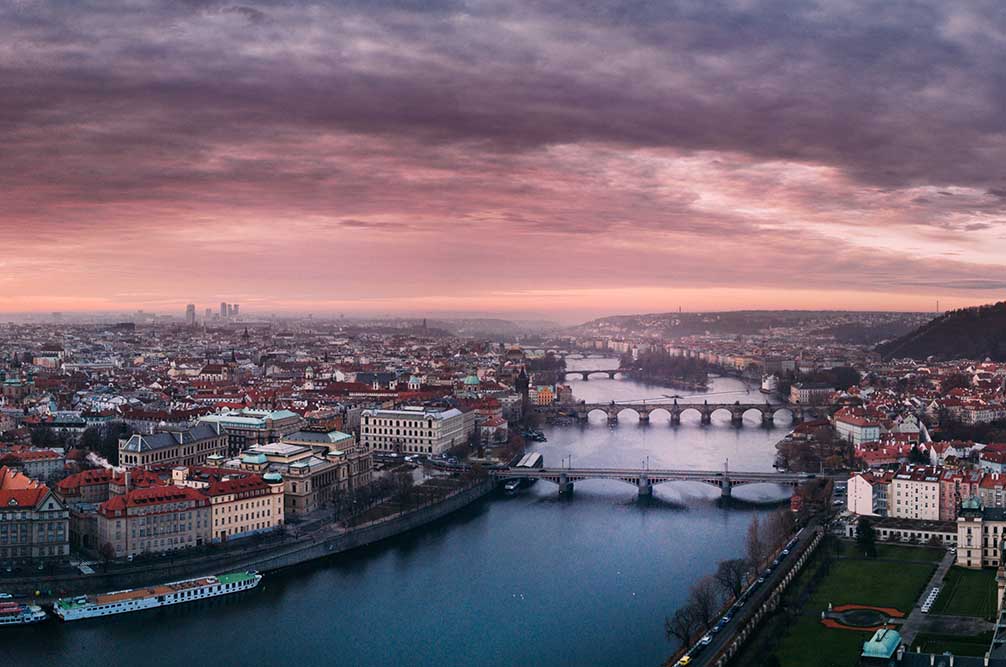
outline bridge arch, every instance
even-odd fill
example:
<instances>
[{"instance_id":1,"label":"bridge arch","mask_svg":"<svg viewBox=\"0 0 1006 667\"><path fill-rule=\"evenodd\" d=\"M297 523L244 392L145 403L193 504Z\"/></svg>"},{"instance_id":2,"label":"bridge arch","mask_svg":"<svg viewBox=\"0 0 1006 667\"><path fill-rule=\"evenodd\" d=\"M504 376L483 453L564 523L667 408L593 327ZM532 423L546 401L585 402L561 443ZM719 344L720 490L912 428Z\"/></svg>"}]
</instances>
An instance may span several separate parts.
<instances>
[{"instance_id":1,"label":"bridge arch","mask_svg":"<svg viewBox=\"0 0 1006 667\"><path fill-rule=\"evenodd\" d=\"M734 417L735 411L727 406L716 406L709 411L709 416L712 417L715 415L721 415L725 414L732 420Z\"/></svg>"},{"instance_id":2,"label":"bridge arch","mask_svg":"<svg viewBox=\"0 0 1006 667\"><path fill-rule=\"evenodd\" d=\"M701 419L704 413L701 405L688 404L684 405L681 405L678 414L683 417L685 414L694 413Z\"/></svg>"},{"instance_id":3,"label":"bridge arch","mask_svg":"<svg viewBox=\"0 0 1006 667\"><path fill-rule=\"evenodd\" d=\"M599 414L607 418L608 416L608 412L605 408L601 407L593 407L586 411L585 416L589 419L591 415L595 414Z\"/></svg>"},{"instance_id":4,"label":"bridge arch","mask_svg":"<svg viewBox=\"0 0 1006 667\"><path fill-rule=\"evenodd\" d=\"M795 410L789 407L780 405L781 406L771 406L769 414L774 418L776 418L781 415L785 415L792 421L797 421L797 414Z\"/></svg>"},{"instance_id":5,"label":"bridge arch","mask_svg":"<svg viewBox=\"0 0 1006 667\"><path fill-rule=\"evenodd\" d=\"M618 405L614 406L614 412L615 410L620 418L623 412L629 412L633 414L638 418L642 419L643 415L634 407L628 406L621 406ZM646 414L648 415L651 413L647 412Z\"/></svg>"},{"instance_id":6,"label":"bridge arch","mask_svg":"<svg viewBox=\"0 0 1006 667\"><path fill-rule=\"evenodd\" d=\"M655 420L670 421L672 418L672 412L668 407L660 406L661 407L656 407L650 410L650 417L651 421Z\"/></svg>"}]
</instances>

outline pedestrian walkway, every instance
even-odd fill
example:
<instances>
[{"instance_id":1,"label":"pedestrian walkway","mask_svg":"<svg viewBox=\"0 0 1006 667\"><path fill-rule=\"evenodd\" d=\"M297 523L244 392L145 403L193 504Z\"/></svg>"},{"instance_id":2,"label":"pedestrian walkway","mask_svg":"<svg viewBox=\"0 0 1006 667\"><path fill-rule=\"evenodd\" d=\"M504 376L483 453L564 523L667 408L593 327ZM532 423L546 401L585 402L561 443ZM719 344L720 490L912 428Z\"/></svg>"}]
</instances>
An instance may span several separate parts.
<instances>
[{"instance_id":1,"label":"pedestrian walkway","mask_svg":"<svg viewBox=\"0 0 1006 667\"><path fill-rule=\"evenodd\" d=\"M946 575L955 560L955 554L948 550L941 561L932 577L921 593L904 624L899 628L905 645L910 645L925 623L927 617L921 610L921 605L934 587L941 586Z\"/></svg>"}]
</instances>

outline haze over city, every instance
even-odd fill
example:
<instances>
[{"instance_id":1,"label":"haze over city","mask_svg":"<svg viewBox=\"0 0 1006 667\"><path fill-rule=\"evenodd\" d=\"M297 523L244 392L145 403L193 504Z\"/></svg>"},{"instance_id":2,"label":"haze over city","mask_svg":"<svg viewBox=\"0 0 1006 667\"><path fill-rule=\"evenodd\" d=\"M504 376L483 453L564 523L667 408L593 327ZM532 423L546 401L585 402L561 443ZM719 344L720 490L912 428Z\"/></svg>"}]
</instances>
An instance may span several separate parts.
<instances>
[{"instance_id":1,"label":"haze over city","mask_svg":"<svg viewBox=\"0 0 1006 667\"><path fill-rule=\"evenodd\" d=\"M16 2L0 6L1 243L0 311L179 311L187 303L240 302L250 312L396 313L479 312L542 316L569 323L611 313L752 308L936 309L991 301L1006 285L1002 224L1006 197L1001 35L1006 19L997 3L678 2L672 3L454 2L243 3L207 1L123 3L98 1L83 3Z\"/></svg>"}]
</instances>

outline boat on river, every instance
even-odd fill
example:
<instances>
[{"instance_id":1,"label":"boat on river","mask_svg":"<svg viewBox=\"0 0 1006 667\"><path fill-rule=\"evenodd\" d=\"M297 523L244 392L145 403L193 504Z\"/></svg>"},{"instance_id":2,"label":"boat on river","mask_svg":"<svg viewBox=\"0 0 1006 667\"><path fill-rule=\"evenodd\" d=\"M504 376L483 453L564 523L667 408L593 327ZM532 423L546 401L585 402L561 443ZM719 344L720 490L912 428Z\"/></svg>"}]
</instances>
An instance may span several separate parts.
<instances>
[{"instance_id":1,"label":"boat on river","mask_svg":"<svg viewBox=\"0 0 1006 667\"><path fill-rule=\"evenodd\" d=\"M49 616L40 606L31 604L24 604L8 601L6 602L0 602L0 627L5 626L16 626L32 624L46 620Z\"/></svg>"},{"instance_id":2,"label":"boat on river","mask_svg":"<svg viewBox=\"0 0 1006 667\"><path fill-rule=\"evenodd\" d=\"M254 588L260 583L263 576L256 572L246 571L191 579L143 588L131 589L87 596L79 596L59 599L53 606L54 613L63 621L70 621L137 611L226 595Z\"/></svg>"}]
</instances>

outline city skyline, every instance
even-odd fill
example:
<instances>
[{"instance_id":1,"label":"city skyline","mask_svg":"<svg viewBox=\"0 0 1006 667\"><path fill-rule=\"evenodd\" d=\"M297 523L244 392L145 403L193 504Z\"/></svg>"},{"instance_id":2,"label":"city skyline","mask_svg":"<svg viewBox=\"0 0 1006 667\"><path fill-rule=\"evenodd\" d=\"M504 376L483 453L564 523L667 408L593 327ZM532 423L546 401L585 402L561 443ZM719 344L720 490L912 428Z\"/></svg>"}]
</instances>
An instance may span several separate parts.
<instances>
[{"instance_id":1,"label":"city skyline","mask_svg":"<svg viewBox=\"0 0 1006 667\"><path fill-rule=\"evenodd\" d=\"M151 310L170 313L225 293L252 311L432 314L447 311L547 314L566 323L616 313L757 308L934 309L937 298L948 308L998 300L1006 284L1002 227L1006 189L998 168L1004 158L1001 78L995 37L1005 26L994 5L882 4L874 11L830 3L677 3L673 8L615 3L576 9L544 1L503 8L481 3L227 4L207 0L126 8L100 1L84 7L11 4L0 10L0 37L14 48L0 52L7 99L0 109L5 201L0 234L4 247L0 312Z\"/></svg>"}]
</instances>

